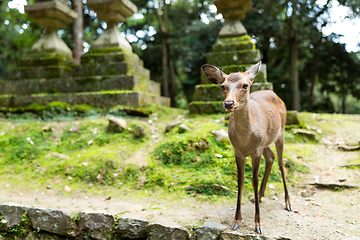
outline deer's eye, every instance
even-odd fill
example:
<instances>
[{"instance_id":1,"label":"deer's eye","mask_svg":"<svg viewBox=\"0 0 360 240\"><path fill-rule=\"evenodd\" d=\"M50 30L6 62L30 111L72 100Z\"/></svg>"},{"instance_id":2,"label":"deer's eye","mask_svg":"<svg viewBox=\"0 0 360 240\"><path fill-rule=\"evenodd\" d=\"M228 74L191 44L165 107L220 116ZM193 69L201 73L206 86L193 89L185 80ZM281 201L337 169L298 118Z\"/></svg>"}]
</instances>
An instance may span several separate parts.
<instances>
[{"instance_id":1,"label":"deer's eye","mask_svg":"<svg viewBox=\"0 0 360 240\"><path fill-rule=\"evenodd\" d=\"M242 87L243 89L247 89L248 88L248 84L244 84Z\"/></svg>"},{"instance_id":2,"label":"deer's eye","mask_svg":"<svg viewBox=\"0 0 360 240\"><path fill-rule=\"evenodd\" d=\"M225 86L223 85L221 85L222 90L225 90Z\"/></svg>"}]
</instances>

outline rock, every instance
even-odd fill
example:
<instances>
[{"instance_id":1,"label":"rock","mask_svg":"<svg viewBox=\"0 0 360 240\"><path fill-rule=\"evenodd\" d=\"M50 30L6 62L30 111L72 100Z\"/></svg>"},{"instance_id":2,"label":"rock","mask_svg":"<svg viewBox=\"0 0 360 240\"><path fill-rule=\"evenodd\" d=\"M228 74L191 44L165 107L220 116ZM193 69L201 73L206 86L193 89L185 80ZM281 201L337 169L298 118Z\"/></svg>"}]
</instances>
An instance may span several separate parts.
<instances>
[{"instance_id":1,"label":"rock","mask_svg":"<svg viewBox=\"0 0 360 240\"><path fill-rule=\"evenodd\" d=\"M33 229L40 230L61 235L75 237L77 234L77 227L76 223L72 220L73 214L68 210L58 210L38 208L29 208L28 213Z\"/></svg>"},{"instance_id":2,"label":"rock","mask_svg":"<svg viewBox=\"0 0 360 240\"><path fill-rule=\"evenodd\" d=\"M214 130L211 132L214 136L216 141L219 142L224 142L229 141L229 136L227 132L223 129L219 129L221 130Z\"/></svg>"},{"instance_id":3,"label":"rock","mask_svg":"<svg viewBox=\"0 0 360 240\"><path fill-rule=\"evenodd\" d=\"M142 138L146 136L146 134L144 128L140 126L136 126L134 129L133 134L135 138Z\"/></svg>"},{"instance_id":4,"label":"rock","mask_svg":"<svg viewBox=\"0 0 360 240\"><path fill-rule=\"evenodd\" d=\"M114 216L108 213L90 212L80 212L78 216L79 220L77 221L79 228L80 233L83 235L88 236L91 238L101 240L105 240L112 239L113 235L113 233L112 229L114 225L115 221Z\"/></svg>"},{"instance_id":5,"label":"rock","mask_svg":"<svg viewBox=\"0 0 360 240\"><path fill-rule=\"evenodd\" d=\"M176 122L172 122L168 124L167 125L165 129L165 132L169 132L170 131L175 127L181 124L181 121L174 121Z\"/></svg>"},{"instance_id":6,"label":"rock","mask_svg":"<svg viewBox=\"0 0 360 240\"><path fill-rule=\"evenodd\" d=\"M112 117L109 118L109 123L107 127L107 132L120 133L124 131L128 126L126 121L123 119Z\"/></svg>"},{"instance_id":7,"label":"rock","mask_svg":"<svg viewBox=\"0 0 360 240\"><path fill-rule=\"evenodd\" d=\"M214 240L218 239L219 235L228 227L226 226L225 226L210 222L206 222L202 227L196 228L195 227L194 231L196 235L195 239L198 240L210 240L214 239Z\"/></svg>"},{"instance_id":8,"label":"rock","mask_svg":"<svg viewBox=\"0 0 360 240\"><path fill-rule=\"evenodd\" d=\"M66 159L70 159L70 157L66 155L54 152L49 152L49 156L50 155L57 158Z\"/></svg>"},{"instance_id":9,"label":"rock","mask_svg":"<svg viewBox=\"0 0 360 240\"><path fill-rule=\"evenodd\" d=\"M262 235L248 234L244 234L234 231L227 231L222 233L219 239L222 240L270 240L270 238Z\"/></svg>"},{"instance_id":10,"label":"rock","mask_svg":"<svg viewBox=\"0 0 360 240\"><path fill-rule=\"evenodd\" d=\"M185 133L183 132L191 131L191 129L187 126L184 124L180 124L179 127L179 133Z\"/></svg>"},{"instance_id":11,"label":"rock","mask_svg":"<svg viewBox=\"0 0 360 240\"><path fill-rule=\"evenodd\" d=\"M275 239L277 240L291 240L291 238L281 236L277 238Z\"/></svg>"},{"instance_id":12,"label":"rock","mask_svg":"<svg viewBox=\"0 0 360 240\"><path fill-rule=\"evenodd\" d=\"M149 223L148 221L122 217L120 217L117 221L115 231L118 237L121 239L125 238L126 239L145 239L147 235L147 227Z\"/></svg>"},{"instance_id":13,"label":"rock","mask_svg":"<svg viewBox=\"0 0 360 240\"><path fill-rule=\"evenodd\" d=\"M27 211L27 207L24 206L16 203L4 203L0 205L0 215L2 218L0 225L0 230L4 225L5 229L7 229L21 224L21 219L23 214Z\"/></svg>"},{"instance_id":14,"label":"rock","mask_svg":"<svg viewBox=\"0 0 360 240\"><path fill-rule=\"evenodd\" d=\"M69 130L70 132L74 133L78 133L81 129L81 127L77 125L73 126L71 126Z\"/></svg>"},{"instance_id":15,"label":"rock","mask_svg":"<svg viewBox=\"0 0 360 240\"><path fill-rule=\"evenodd\" d=\"M304 135L305 136L309 139L311 140L315 140L315 135L317 134L313 131L304 129L293 129L293 133L296 134Z\"/></svg>"},{"instance_id":16,"label":"rock","mask_svg":"<svg viewBox=\"0 0 360 240\"><path fill-rule=\"evenodd\" d=\"M300 124L300 122L298 118L298 112L295 110L290 111L288 110L287 112L286 125L296 125Z\"/></svg>"},{"instance_id":17,"label":"rock","mask_svg":"<svg viewBox=\"0 0 360 240\"><path fill-rule=\"evenodd\" d=\"M162 240L167 239L186 240L190 240L190 235L191 237L189 230L181 226L161 225L163 224L156 223L152 223L150 224L149 224L147 229L148 233L148 237L147 240Z\"/></svg>"}]
</instances>

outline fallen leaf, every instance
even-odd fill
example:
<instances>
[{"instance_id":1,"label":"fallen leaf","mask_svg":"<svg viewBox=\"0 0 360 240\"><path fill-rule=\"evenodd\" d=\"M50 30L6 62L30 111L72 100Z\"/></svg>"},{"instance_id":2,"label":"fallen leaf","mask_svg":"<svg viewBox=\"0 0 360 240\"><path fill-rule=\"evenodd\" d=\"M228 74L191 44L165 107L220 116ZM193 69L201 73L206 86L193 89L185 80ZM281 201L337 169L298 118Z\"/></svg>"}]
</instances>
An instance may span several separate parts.
<instances>
[{"instance_id":1,"label":"fallen leaf","mask_svg":"<svg viewBox=\"0 0 360 240\"><path fill-rule=\"evenodd\" d=\"M87 145L91 145L93 143L93 139L92 139L88 141Z\"/></svg>"},{"instance_id":2,"label":"fallen leaf","mask_svg":"<svg viewBox=\"0 0 360 240\"><path fill-rule=\"evenodd\" d=\"M111 200L112 197L110 196L106 198L105 201L110 200Z\"/></svg>"},{"instance_id":3,"label":"fallen leaf","mask_svg":"<svg viewBox=\"0 0 360 240\"><path fill-rule=\"evenodd\" d=\"M65 185L64 190L68 192L72 191L71 190L71 188Z\"/></svg>"},{"instance_id":4,"label":"fallen leaf","mask_svg":"<svg viewBox=\"0 0 360 240\"><path fill-rule=\"evenodd\" d=\"M294 213L299 213L299 210L294 210Z\"/></svg>"}]
</instances>

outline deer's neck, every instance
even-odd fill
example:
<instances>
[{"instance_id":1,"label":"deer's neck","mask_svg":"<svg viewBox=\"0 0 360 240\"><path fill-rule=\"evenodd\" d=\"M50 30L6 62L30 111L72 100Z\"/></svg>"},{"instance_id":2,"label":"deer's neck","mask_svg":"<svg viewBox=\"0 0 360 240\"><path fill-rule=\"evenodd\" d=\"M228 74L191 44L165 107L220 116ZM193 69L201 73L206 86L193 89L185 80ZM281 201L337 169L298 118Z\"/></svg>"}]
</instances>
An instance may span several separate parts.
<instances>
[{"instance_id":1,"label":"deer's neck","mask_svg":"<svg viewBox=\"0 0 360 240\"><path fill-rule=\"evenodd\" d=\"M240 134L244 137L250 135L247 133L251 133L253 126L253 117L251 113L249 103L247 103L242 109L236 110L233 112L233 116L234 126L237 133Z\"/></svg>"}]
</instances>

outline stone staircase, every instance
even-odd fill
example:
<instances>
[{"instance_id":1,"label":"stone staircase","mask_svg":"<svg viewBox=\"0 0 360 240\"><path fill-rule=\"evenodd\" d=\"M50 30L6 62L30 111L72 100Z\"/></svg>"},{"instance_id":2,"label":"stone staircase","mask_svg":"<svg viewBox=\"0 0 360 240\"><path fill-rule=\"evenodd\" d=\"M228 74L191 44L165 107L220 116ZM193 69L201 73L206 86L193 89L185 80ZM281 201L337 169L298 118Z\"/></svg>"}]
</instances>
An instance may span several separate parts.
<instances>
[{"instance_id":1,"label":"stone staircase","mask_svg":"<svg viewBox=\"0 0 360 240\"><path fill-rule=\"evenodd\" d=\"M52 53L33 56L28 56L23 60L19 62L19 68L12 70L10 75L12 80L0 81L0 107L24 107L34 103L45 105L54 101L58 101L74 105L77 104L85 104L96 107L103 108L118 105L123 105L135 107L144 107L152 104L156 104L162 106L170 106L170 99L165 97L160 97L160 84L150 80L150 71L143 67L143 61L135 54L131 52L125 51L117 47L105 48L93 49L83 55L81 60L82 64L78 65L71 64L68 59L57 53L52 55Z\"/></svg>"}]
</instances>

